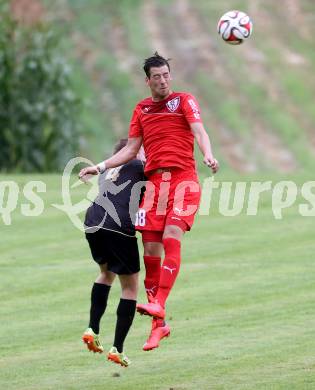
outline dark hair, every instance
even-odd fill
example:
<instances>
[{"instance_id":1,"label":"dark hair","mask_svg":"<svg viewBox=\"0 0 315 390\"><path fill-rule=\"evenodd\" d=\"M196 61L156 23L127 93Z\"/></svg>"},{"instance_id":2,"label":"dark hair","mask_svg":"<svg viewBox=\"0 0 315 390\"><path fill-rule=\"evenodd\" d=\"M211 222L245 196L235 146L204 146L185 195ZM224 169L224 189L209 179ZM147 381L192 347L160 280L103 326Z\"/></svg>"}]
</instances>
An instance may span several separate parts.
<instances>
[{"instance_id":1,"label":"dark hair","mask_svg":"<svg viewBox=\"0 0 315 390\"><path fill-rule=\"evenodd\" d=\"M166 65L168 65L167 66L170 72L170 67L169 63L170 59L165 59L164 57L160 56L158 52L156 51L153 56L149 57L150 58L145 59L143 68L145 73L148 78L150 78L150 68L153 67L160 67Z\"/></svg>"},{"instance_id":2,"label":"dark hair","mask_svg":"<svg viewBox=\"0 0 315 390\"><path fill-rule=\"evenodd\" d=\"M116 144L114 145L113 154L115 154L119 151L124 147L127 145L128 140L127 138L123 138L119 140L118 140Z\"/></svg>"}]
</instances>

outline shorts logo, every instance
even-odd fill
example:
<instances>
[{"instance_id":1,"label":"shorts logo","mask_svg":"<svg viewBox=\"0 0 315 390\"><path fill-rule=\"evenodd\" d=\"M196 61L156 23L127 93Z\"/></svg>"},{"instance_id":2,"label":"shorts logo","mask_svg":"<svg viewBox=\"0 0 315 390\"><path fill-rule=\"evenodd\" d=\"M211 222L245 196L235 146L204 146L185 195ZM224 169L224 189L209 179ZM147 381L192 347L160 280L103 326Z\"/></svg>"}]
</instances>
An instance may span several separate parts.
<instances>
[{"instance_id":1,"label":"shorts logo","mask_svg":"<svg viewBox=\"0 0 315 390\"><path fill-rule=\"evenodd\" d=\"M167 102L166 105L169 111L174 112L175 112L178 107L179 107L180 101L180 97L177 97Z\"/></svg>"}]
</instances>

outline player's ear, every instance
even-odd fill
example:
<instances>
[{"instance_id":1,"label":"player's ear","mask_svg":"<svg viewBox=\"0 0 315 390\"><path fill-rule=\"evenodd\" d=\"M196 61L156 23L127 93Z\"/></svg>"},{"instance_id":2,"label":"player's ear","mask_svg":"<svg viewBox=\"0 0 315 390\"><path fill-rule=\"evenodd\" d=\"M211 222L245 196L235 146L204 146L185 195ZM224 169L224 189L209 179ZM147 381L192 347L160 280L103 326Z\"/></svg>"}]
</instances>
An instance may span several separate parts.
<instances>
[{"instance_id":1,"label":"player's ear","mask_svg":"<svg viewBox=\"0 0 315 390\"><path fill-rule=\"evenodd\" d=\"M145 80L145 82L148 87L149 85L149 79L146 75Z\"/></svg>"}]
</instances>

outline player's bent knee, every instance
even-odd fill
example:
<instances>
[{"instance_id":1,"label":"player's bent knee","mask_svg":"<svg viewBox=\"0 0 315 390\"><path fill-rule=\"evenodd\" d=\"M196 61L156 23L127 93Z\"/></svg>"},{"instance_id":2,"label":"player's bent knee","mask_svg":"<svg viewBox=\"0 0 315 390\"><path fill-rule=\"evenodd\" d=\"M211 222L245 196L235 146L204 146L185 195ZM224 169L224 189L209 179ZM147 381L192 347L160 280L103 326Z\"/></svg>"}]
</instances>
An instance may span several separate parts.
<instances>
[{"instance_id":1,"label":"player's bent knee","mask_svg":"<svg viewBox=\"0 0 315 390\"><path fill-rule=\"evenodd\" d=\"M161 235L161 241L155 242L149 242L143 241L144 251L144 256L150 256L161 257L163 249L162 240L162 233Z\"/></svg>"},{"instance_id":2,"label":"player's bent knee","mask_svg":"<svg viewBox=\"0 0 315 390\"><path fill-rule=\"evenodd\" d=\"M163 236L163 239L168 238L172 238L176 239L180 241L182 239L184 232L182 228L176 225L167 225L165 228Z\"/></svg>"},{"instance_id":3,"label":"player's bent knee","mask_svg":"<svg viewBox=\"0 0 315 390\"><path fill-rule=\"evenodd\" d=\"M133 300L137 300L138 290L138 288L136 287L122 287L122 298L125 299Z\"/></svg>"},{"instance_id":4,"label":"player's bent knee","mask_svg":"<svg viewBox=\"0 0 315 390\"><path fill-rule=\"evenodd\" d=\"M121 285L122 293L122 297L125 299L132 299L136 300L138 292L138 287L139 283L138 279L139 273L135 273L137 274L127 275L120 275L119 277Z\"/></svg>"},{"instance_id":5,"label":"player's bent knee","mask_svg":"<svg viewBox=\"0 0 315 390\"><path fill-rule=\"evenodd\" d=\"M115 278L116 274L112 272L107 269L107 264L100 264L100 273L95 282L97 283L111 285L113 282Z\"/></svg>"}]
</instances>

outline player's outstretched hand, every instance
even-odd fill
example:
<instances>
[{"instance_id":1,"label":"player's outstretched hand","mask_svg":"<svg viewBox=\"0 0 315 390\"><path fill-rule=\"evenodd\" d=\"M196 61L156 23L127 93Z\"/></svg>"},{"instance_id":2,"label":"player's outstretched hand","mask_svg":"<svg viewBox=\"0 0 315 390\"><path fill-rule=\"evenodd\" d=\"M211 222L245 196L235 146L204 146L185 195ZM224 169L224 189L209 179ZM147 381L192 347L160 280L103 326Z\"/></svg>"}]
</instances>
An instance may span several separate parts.
<instances>
[{"instance_id":1,"label":"player's outstretched hand","mask_svg":"<svg viewBox=\"0 0 315 390\"><path fill-rule=\"evenodd\" d=\"M97 175L99 174L99 170L97 166L95 164L94 166L90 166L82 169L79 174L79 179L83 181L83 182L87 182L91 177L93 175Z\"/></svg>"},{"instance_id":2,"label":"player's outstretched hand","mask_svg":"<svg viewBox=\"0 0 315 390\"><path fill-rule=\"evenodd\" d=\"M215 158L211 157L205 157L204 159L204 163L210 168L211 168L213 173L215 174L219 169L219 164L217 160Z\"/></svg>"}]
</instances>

